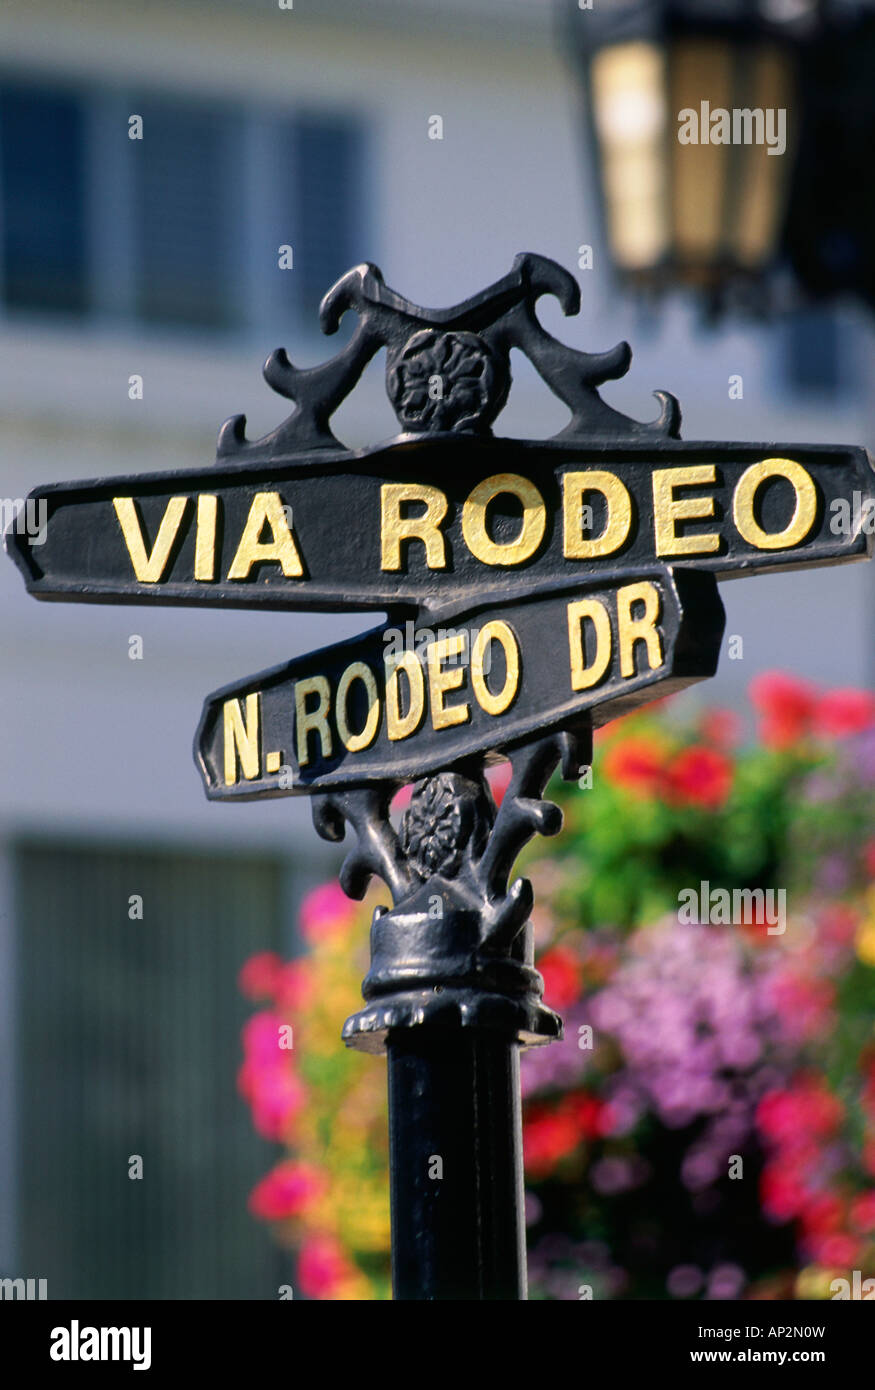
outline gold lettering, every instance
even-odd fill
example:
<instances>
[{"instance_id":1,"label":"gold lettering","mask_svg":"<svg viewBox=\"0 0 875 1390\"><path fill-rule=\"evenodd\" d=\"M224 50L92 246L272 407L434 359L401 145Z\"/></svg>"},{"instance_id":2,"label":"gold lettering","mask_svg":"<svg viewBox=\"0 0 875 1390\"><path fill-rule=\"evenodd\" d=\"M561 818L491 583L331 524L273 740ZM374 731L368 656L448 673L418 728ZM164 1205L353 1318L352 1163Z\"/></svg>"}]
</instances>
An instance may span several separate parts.
<instances>
[{"instance_id":1,"label":"gold lettering","mask_svg":"<svg viewBox=\"0 0 875 1390\"><path fill-rule=\"evenodd\" d=\"M353 662L344 671L338 684L335 701L335 718L339 734L348 751L355 753L367 748L375 740L380 722L380 705L375 677L369 668L364 662ZM355 680L361 681L367 693L368 710L364 726L358 734L353 733L348 724L347 705L350 688Z\"/></svg>"},{"instance_id":2,"label":"gold lettering","mask_svg":"<svg viewBox=\"0 0 875 1390\"><path fill-rule=\"evenodd\" d=\"M438 489L429 485L404 483L400 484L385 484L381 486L381 567L383 571L400 571L402 567L402 544L406 541L419 540L425 547L425 558L428 569L446 569L446 548L444 538L439 528L447 513L447 497ZM419 517L401 516L402 503L417 502L424 504L426 509Z\"/></svg>"},{"instance_id":3,"label":"gold lettering","mask_svg":"<svg viewBox=\"0 0 875 1390\"><path fill-rule=\"evenodd\" d=\"M157 583L163 578L173 544L189 501L188 497L176 497L170 498L161 521L151 554L147 554L142 526L137 506L131 497L113 497L113 504L137 580L144 583Z\"/></svg>"},{"instance_id":4,"label":"gold lettering","mask_svg":"<svg viewBox=\"0 0 875 1390\"><path fill-rule=\"evenodd\" d=\"M215 547L218 499L215 495L200 494L197 499L195 560L194 565L194 579L200 581L213 581L215 577Z\"/></svg>"},{"instance_id":5,"label":"gold lettering","mask_svg":"<svg viewBox=\"0 0 875 1390\"><path fill-rule=\"evenodd\" d=\"M609 615L603 603L596 599L585 599L568 604L567 615L572 690L577 691L592 688L602 679L610 663L612 651L612 636ZM583 623L588 618L593 624L596 642L592 663L588 668L585 663L585 651L583 639Z\"/></svg>"},{"instance_id":6,"label":"gold lettering","mask_svg":"<svg viewBox=\"0 0 875 1390\"><path fill-rule=\"evenodd\" d=\"M517 640L510 627L503 621L495 620L486 623L479 631L473 646L471 660L471 682L478 702L487 714L494 716L503 713L510 705L518 692L520 676L520 655ZM502 646L505 657L505 681L501 690L493 695L485 680L484 659L492 641L496 641Z\"/></svg>"},{"instance_id":7,"label":"gold lettering","mask_svg":"<svg viewBox=\"0 0 875 1390\"><path fill-rule=\"evenodd\" d=\"M425 682L421 664L414 651L403 651L386 659L386 724L389 741L398 741L414 733L422 721L425 707ZM409 707L406 714L402 715L401 708L399 674L403 670L407 678L410 698Z\"/></svg>"},{"instance_id":8,"label":"gold lettering","mask_svg":"<svg viewBox=\"0 0 875 1390\"><path fill-rule=\"evenodd\" d=\"M699 520L715 515L715 505L713 496L698 498L677 499L674 495L675 488L696 485L713 484L716 480L716 469L714 465L694 465L690 466L654 470L652 480L656 552L658 556L714 553L719 549L720 537L714 532L681 536L676 534L676 522L680 520Z\"/></svg>"},{"instance_id":9,"label":"gold lettering","mask_svg":"<svg viewBox=\"0 0 875 1390\"><path fill-rule=\"evenodd\" d=\"M443 704L446 693L464 685L465 671L463 666L448 670L442 670L442 662L449 658L463 655L467 644L466 633L459 633L435 641L428 646L427 655L432 723L435 730L441 729L468 722L470 715L468 703L447 707Z\"/></svg>"},{"instance_id":10,"label":"gold lettering","mask_svg":"<svg viewBox=\"0 0 875 1390\"><path fill-rule=\"evenodd\" d=\"M563 504L564 556L568 559L589 559L614 554L627 541L632 523L632 506L630 494L620 479L610 472L599 470L566 472L563 481L564 499ZM585 493L598 490L605 497L607 508L607 517L604 529L599 536L584 538L582 534L582 499Z\"/></svg>"},{"instance_id":11,"label":"gold lettering","mask_svg":"<svg viewBox=\"0 0 875 1390\"><path fill-rule=\"evenodd\" d=\"M245 696L245 719L240 700L235 697L223 703L224 759L224 773L226 785L231 786L237 782L238 761L244 777L249 781L259 777L259 729L260 719L259 694L255 692Z\"/></svg>"},{"instance_id":12,"label":"gold lettering","mask_svg":"<svg viewBox=\"0 0 875 1390\"><path fill-rule=\"evenodd\" d=\"M463 506L462 517L462 529L465 542L472 554L485 564L508 566L521 564L535 553L542 541L546 527L546 508L540 493L530 481L516 474L498 474L484 480L473 489ZM497 543L489 536L486 525L486 516L489 503L497 496L506 492L518 498L523 504L522 527L516 539L505 543Z\"/></svg>"},{"instance_id":13,"label":"gold lettering","mask_svg":"<svg viewBox=\"0 0 875 1390\"><path fill-rule=\"evenodd\" d=\"M644 581L619 588L617 595L618 632L621 673L623 677L632 677L636 674L634 648L636 641L645 641L648 663L651 670L656 669L663 664L663 658L660 634L656 626L661 610L660 595L657 587L652 581ZM638 618L632 618L632 605L637 602L644 602L644 614Z\"/></svg>"},{"instance_id":14,"label":"gold lettering","mask_svg":"<svg viewBox=\"0 0 875 1390\"><path fill-rule=\"evenodd\" d=\"M227 576L229 580L247 580L254 564L269 561L279 563L285 577L303 577L302 563L278 492L261 492L254 495L240 541ZM272 540L262 543L259 539L266 522L271 528Z\"/></svg>"},{"instance_id":15,"label":"gold lettering","mask_svg":"<svg viewBox=\"0 0 875 1390\"><path fill-rule=\"evenodd\" d=\"M751 466L743 473L735 490L733 501L733 518L740 535L751 545L760 550L774 550L790 548L799 544L808 536L814 524L817 511L817 489L809 473L798 463L790 459L770 458ZM790 521L784 531L771 533L763 530L755 519L754 510L756 496L760 486L771 477L783 477L792 485L795 495L795 507Z\"/></svg>"},{"instance_id":16,"label":"gold lettering","mask_svg":"<svg viewBox=\"0 0 875 1390\"><path fill-rule=\"evenodd\" d=\"M321 674L295 682L295 708L297 756L299 767L305 767L309 761L308 734L315 730L320 738L321 756L325 760L331 757L333 746L331 731L327 719L330 703L330 688L328 680ZM306 707L307 697L312 694L318 695L317 706L309 712Z\"/></svg>"}]
</instances>

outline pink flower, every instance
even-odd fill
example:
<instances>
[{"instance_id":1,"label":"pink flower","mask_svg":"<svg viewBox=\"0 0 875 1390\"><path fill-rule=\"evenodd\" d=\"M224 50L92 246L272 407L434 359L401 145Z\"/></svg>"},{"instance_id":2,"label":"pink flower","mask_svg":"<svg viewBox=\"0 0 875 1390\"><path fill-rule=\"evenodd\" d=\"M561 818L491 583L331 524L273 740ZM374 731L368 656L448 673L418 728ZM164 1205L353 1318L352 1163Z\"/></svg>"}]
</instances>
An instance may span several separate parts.
<instances>
[{"instance_id":1,"label":"pink flower","mask_svg":"<svg viewBox=\"0 0 875 1390\"><path fill-rule=\"evenodd\" d=\"M258 1064L269 1065L287 1057L287 1052L280 1047L281 1029L287 1026L280 1015L272 1011L262 1011L253 1015L243 1026L241 1034L245 1058Z\"/></svg>"},{"instance_id":2,"label":"pink flower","mask_svg":"<svg viewBox=\"0 0 875 1390\"><path fill-rule=\"evenodd\" d=\"M825 737L840 738L861 733L875 722L875 695L862 690L846 688L829 691L818 700L814 713L814 725L817 732Z\"/></svg>"},{"instance_id":3,"label":"pink flower","mask_svg":"<svg viewBox=\"0 0 875 1390\"><path fill-rule=\"evenodd\" d=\"M324 1192L327 1186L324 1178L314 1167L291 1160L281 1163L261 1179L250 1194L248 1205L251 1213L260 1220L271 1221L288 1219L303 1214Z\"/></svg>"},{"instance_id":4,"label":"pink flower","mask_svg":"<svg viewBox=\"0 0 875 1390\"><path fill-rule=\"evenodd\" d=\"M283 963L277 952L264 951L251 956L242 966L238 975L238 987L246 997L255 1000L274 996Z\"/></svg>"},{"instance_id":5,"label":"pink flower","mask_svg":"<svg viewBox=\"0 0 875 1390\"><path fill-rule=\"evenodd\" d=\"M500 806L511 780L512 774L512 769L509 761L505 761L500 764L489 769L486 775L495 804Z\"/></svg>"},{"instance_id":6,"label":"pink flower","mask_svg":"<svg viewBox=\"0 0 875 1390\"><path fill-rule=\"evenodd\" d=\"M356 915L358 907L345 895L338 882L330 882L311 891L303 901L300 911L300 923L303 936L313 944L327 938L345 935Z\"/></svg>"},{"instance_id":7,"label":"pink flower","mask_svg":"<svg viewBox=\"0 0 875 1390\"><path fill-rule=\"evenodd\" d=\"M287 1137L289 1125L301 1109L306 1099L306 1089L288 1066L283 1066L261 1071L250 1083L251 1090L249 1096L254 1127L261 1136L272 1142L279 1142Z\"/></svg>"},{"instance_id":8,"label":"pink flower","mask_svg":"<svg viewBox=\"0 0 875 1390\"><path fill-rule=\"evenodd\" d=\"M285 1011L294 1012L307 1006L313 992L313 971L308 959L298 959L285 964L280 972L275 995L277 1006Z\"/></svg>"},{"instance_id":9,"label":"pink flower","mask_svg":"<svg viewBox=\"0 0 875 1390\"><path fill-rule=\"evenodd\" d=\"M300 1248L298 1258L298 1278L302 1292L312 1299L330 1299L336 1295L343 1284L356 1274L356 1270L346 1256L338 1240L328 1234L319 1234L308 1237Z\"/></svg>"}]
</instances>

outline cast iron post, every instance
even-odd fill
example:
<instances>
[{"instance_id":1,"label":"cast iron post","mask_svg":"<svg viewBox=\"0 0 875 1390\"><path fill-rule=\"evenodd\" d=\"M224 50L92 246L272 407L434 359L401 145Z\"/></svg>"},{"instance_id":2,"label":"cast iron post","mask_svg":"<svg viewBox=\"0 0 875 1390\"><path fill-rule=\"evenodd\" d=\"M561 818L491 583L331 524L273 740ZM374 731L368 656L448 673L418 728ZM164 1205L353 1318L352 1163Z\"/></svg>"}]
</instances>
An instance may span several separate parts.
<instances>
[{"instance_id":1,"label":"cast iron post","mask_svg":"<svg viewBox=\"0 0 875 1390\"><path fill-rule=\"evenodd\" d=\"M393 1287L396 1299L525 1299L526 1291L519 1049L561 1037L561 1020L541 1002L543 982L533 965L530 884L521 878L508 887L508 873L520 848L534 833L555 834L561 826L561 812L540 796L557 762L572 777L589 758L591 740L586 727L577 734L554 735L511 754L512 777L499 809L478 766L438 774L416 784L397 837L385 811L392 788L382 795L351 793L320 798L315 808L319 832L335 837L340 816L370 833L344 865L343 881L354 892L363 873L378 872L393 884L394 907L376 910L371 929L371 968L362 986L366 1007L347 1021L342 1034L348 1045L370 1052L386 1051L388 1062Z\"/></svg>"}]
</instances>

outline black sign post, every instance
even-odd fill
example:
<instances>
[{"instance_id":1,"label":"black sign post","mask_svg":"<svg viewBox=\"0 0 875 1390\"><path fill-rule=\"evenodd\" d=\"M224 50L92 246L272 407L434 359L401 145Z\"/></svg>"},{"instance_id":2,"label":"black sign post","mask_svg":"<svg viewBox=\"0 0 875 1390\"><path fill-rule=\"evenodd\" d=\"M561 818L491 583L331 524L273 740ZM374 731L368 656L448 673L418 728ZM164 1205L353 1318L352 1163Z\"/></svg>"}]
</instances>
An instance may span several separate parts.
<instances>
[{"instance_id":1,"label":"black sign post","mask_svg":"<svg viewBox=\"0 0 875 1390\"><path fill-rule=\"evenodd\" d=\"M37 489L28 501L47 517L38 544L14 523L5 541L31 592L40 599L385 612L383 627L228 686L206 700L194 750L209 798L231 800L309 794L319 835L339 842L350 825L356 840L340 871L345 892L361 899L373 875L385 881L393 903L374 912L363 1008L342 1029L347 1046L388 1055L394 1282L396 1299L518 1299L526 1297L518 1053L561 1036L561 1020L544 1004L530 936L531 886L510 876L518 852L533 835L558 833L562 813L542 795L554 769L576 780L590 762L592 728L715 672L724 629L716 579L867 558L875 473L864 449L840 446L680 442L678 402L661 391L659 419L641 425L607 406L597 389L629 369L629 346L594 355L567 348L543 330L534 311L539 296L553 293L567 315L579 311L578 285L553 261L522 254L504 280L450 310L421 309L387 288L375 266L360 265L343 277L322 301L321 326L330 334L350 308L360 319L348 346L322 366L297 370L280 349L264 364L267 383L296 404L291 417L263 440L247 442L243 416L224 424L213 468L112 478ZM491 426L509 396L511 348L522 350L571 413L558 437L540 442L496 438ZM373 450L349 451L331 433L330 419L379 349L386 349L386 386L403 433ZM510 787L497 807L483 774L490 761L511 763ZM411 799L396 830L388 810L397 790L413 782Z\"/></svg>"}]
</instances>

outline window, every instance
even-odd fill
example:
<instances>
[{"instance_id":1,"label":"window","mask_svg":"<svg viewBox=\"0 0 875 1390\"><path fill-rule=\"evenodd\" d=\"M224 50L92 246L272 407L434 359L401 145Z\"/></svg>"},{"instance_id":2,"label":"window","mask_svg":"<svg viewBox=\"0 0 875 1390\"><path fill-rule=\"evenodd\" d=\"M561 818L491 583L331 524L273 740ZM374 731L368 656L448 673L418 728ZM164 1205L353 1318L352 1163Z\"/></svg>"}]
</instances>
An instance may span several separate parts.
<instances>
[{"instance_id":1,"label":"window","mask_svg":"<svg viewBox=\"0 0 875 1390\"><path fill-rule=\"evenodd\" d=\"M814 305L797 311L782 325L783 349L783 372L788 390L796 394L835 398L846 391L848 383L842 356L838 317L835 310L829 306Z\"/></svg>"},{"instance_id":2,"label":"window","mask_svg":"<svg viewBox=\"0 0 875 1390\"><path fill-rule=\"evenodd\" d=\"M85 238L85 162L83 105L78 95L9 85L0 89L0 189L2 193L2 280L5 303L13 309L50 310L60 313L82 313L89 306Z\"/></svg>"},{"instance_id":3,"label":"window","mask_svg":"<svg viewBox=\"0 0 875 1390\"><path fill-rule=\"evenodd\" d=\"M130 142L133 171L135 247L133 261L137 283L136 306L140 317L151 322L214 327L232 326L233 239L234 203L232 116L181 103L146 101L136 107L143 120L144 139ZM223 183L230 196L223 199Z\"/></svg>"},{"instance_id":4,"label":"window","mask_svg":"<svg viewBox=\"0 0 875 1390\"><path fill-rule=\"evenodd\" d=\"M313 312L325 290L351 265L375 254L362 242L364 130L358 118L339 112L287 114L198 99L100 89L62 91L0 80L0 298L7 311L87 316L99 320L133 321L162 328L225 332L314 324ZM134 113L142 118L142 139L129 139L129 120ZM280 266L280 247L291 246L290 269Z\"/></svg>"},{"instance_id":5,"label":"window","mask_svg":"<svg viewBox=\"0 0 875 1390\"><path fill-rule=\"evenodd\" d=\"M289 1276L288 1261L245 1209L248 1191L276 1159L276 1147L257 1137L234 1083L241 1058L240 1029L253 1012L235 983L239 966L252 952L283 949L287 864L277 858L37 841L20 844L16 852L16 998L17 1192L17 1268L48 1280L48 1299L272 1298ZM130 894L141 896L143 918L129 919ZM142 1180L129 1176L132 1155L142 1158Z\"/></svg>"}]
</instances>

